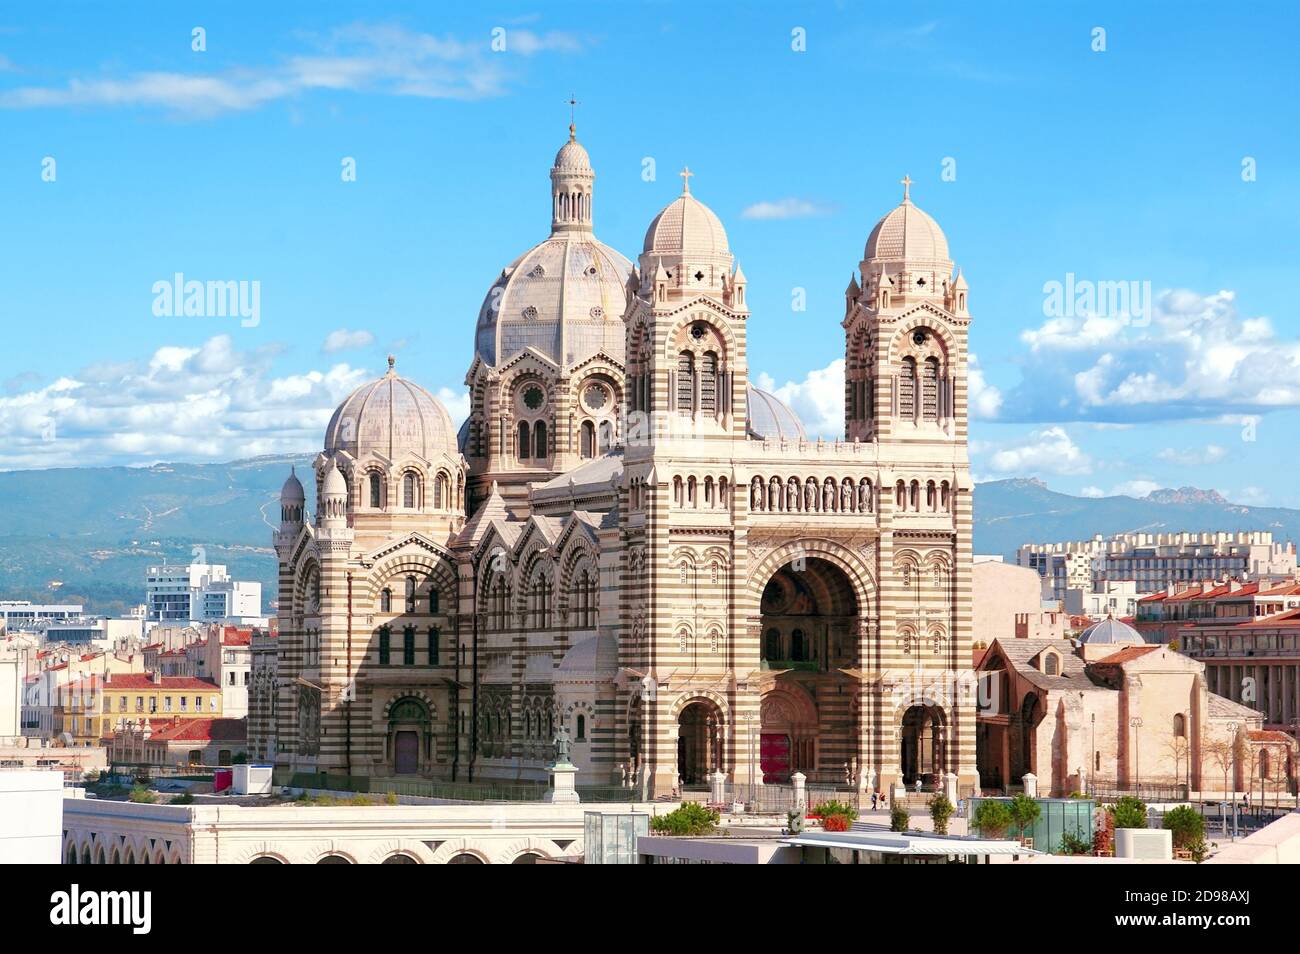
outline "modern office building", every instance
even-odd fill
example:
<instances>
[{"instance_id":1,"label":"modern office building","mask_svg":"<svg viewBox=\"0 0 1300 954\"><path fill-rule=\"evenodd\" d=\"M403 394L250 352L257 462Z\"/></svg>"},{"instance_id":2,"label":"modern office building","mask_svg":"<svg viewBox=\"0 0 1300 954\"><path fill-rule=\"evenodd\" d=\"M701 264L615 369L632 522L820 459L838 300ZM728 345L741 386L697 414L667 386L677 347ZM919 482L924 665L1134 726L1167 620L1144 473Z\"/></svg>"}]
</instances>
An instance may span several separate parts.
<instances>
[{"instance_id":1,"label":"modern office building","mask_svg":"<svg viewBox=\"0 0 1300 954\"><path fill-rule=\"evenodd\" d=\"M149 566L146 593L147 619L152 622L178 623L228 621L253 622L261 619L261 585L257 582L231 580L224 565L195 563L186 565Z\"/></svg>"}]
</instances>

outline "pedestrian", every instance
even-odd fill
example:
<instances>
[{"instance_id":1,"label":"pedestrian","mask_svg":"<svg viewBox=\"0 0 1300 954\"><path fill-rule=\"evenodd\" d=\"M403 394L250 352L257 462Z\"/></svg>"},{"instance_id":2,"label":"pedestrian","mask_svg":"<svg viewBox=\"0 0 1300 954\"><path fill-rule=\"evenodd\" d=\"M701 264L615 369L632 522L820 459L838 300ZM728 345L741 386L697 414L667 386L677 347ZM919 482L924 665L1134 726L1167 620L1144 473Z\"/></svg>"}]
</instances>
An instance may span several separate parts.
<instances>
[{"instance_id":1,"label":"pedestrian","mask_svg":"<svg viewBox=\"0 0 1300 954\"><path fill-rule=\"evenodd\" d=\"M873 812L877 810L878 800L878 796L877 792L873 790L871 797L871 804Z\"/></svg>"}]
</instances>

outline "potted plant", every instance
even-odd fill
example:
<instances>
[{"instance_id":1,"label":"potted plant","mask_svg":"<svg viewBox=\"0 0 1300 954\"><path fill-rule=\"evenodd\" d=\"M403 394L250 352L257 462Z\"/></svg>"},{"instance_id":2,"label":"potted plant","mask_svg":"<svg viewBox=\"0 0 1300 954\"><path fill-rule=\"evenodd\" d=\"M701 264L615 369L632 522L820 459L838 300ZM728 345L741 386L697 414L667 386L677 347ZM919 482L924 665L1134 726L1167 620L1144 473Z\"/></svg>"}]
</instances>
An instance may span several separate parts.
<instances>
[{"instance_id":1,"label":"potted plant","mask_svg":"<svg viewBox=\"0 0 1300 954\"><path fill-rule=\"evenodd\" d=\"M849 831L852 822L858 818L858 812L851 804L834 800L829 800L819 804L814 811L814 815L821 819L823 829L827 831Z\"/></svg>"},{"instance_id":2,"label":"potted plant","mask_svg":"<svg viewBox=\"0 0 1300 954\"><path fill-rule=\"evenodd\" d=\"M1032 829L1041 815L1041 808L1036 800L1022 793L1017 793L1012 800L1009 807L1012 819L1019 833L1021 843L1028 847L1033 847L1033 838L1026 835L1026 830Z\"/></svg>"},{"instance_id":3,"label":"potted plant","mask_svg":"<svg viewBox=\"0 0 1300 954\"><path fill-rule=\"evenodd\" d=\"M890 815L890 831L895 832L904 832L908 830L910 818L908 811L903 805L896 801L891 804Z\"/></svg>"},{"instance_id":4,"label":"potted plant","mask_svg":"<svg viewBox=\"0 0 1300 954\"><path fill-rule=\"evenodd\" d=\"M1002 837L1013 822L1011 810L1005 802L997 800L984 800L976 807L972 820L975 826L983 837L997 839Z\"/></svg>"},{"instance_id":5,"label":"potted plant","mask_svg":"<svg viewBox=\"0 0 1300 954\"><path fill-rule=\"evenodd\" d=\"M1132 828L1145 829L1148 825L1147 805L1137 797L1128 795L1120 797L1110 811L1115 828Z\"/></svg>"},{"instance_id":6,"label":"potted plant","mask_svg":"<svg viewBox=\"0 0 1300 954\"><path fill-rule=\"evenodd\" d=\"M1198 850L1197 845L1204 845L1205 824L1203 816L1195 809L1187 805L1182 805L1169 810L1164 814L1163 827L1171 832L1175 856L1195 861L1197 853L1204 858L1204 848Z\"/></svg>"},{"instance_id":7,"label":"potted plant","mask_svg":"<svg viewBox=\"0 0 1300 954\"><path fill-rule=\"evenodd\" d=\"M948 823L956 808L944 793L940 792L932 796L927 803L933 823L933 829L936 834L948 835Z\"/></svg>"}]
</instances>

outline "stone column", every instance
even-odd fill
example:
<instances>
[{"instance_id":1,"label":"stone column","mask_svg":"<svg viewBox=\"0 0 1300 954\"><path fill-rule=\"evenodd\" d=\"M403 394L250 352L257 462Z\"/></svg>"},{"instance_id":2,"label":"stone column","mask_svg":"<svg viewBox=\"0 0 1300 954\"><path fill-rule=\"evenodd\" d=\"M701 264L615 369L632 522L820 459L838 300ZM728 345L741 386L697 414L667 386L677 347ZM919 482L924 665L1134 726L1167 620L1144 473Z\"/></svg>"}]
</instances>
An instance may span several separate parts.
<instances>
[{"instance_id":1,"label":"stone column","mask_svg":"<svg viewBox=\"0 0 1300 954\"><path fill-rule=\"evenodd\" d=\"M807 800L805 788L806 777L803 773L797 772L791 776L791 781L793 786L794 804L794 810L802 815L807 810Z\"/></svg>"},{"instance_id":2,"label":"stone column","mask_svg":"<svg viewBox=\"0 0 1300 954\"><path fill-rule=\"evenodd\" d=\"M1027 797L1034 798L1038 798L1038 790L1037 777L1032 773L1026 773L1022 778L1023 783L1024 793Z\"/></svg>"}]
</instances>

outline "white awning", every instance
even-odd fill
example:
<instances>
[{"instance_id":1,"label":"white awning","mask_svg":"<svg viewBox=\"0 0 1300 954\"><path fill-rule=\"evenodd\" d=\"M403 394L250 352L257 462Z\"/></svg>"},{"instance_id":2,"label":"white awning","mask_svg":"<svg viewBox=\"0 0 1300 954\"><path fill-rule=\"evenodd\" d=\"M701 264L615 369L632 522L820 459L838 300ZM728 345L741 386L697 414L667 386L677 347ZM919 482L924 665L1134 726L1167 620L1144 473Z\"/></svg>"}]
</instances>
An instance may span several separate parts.
<instances>
[{"instance_id":1,"label":"white awning","mask_svg":"<svg viewBox=\"0 0 1300 954\"><path fill-rule=\"evenodd\" d=\"M782 841L785 846L835 848L859 851L870 851L885 854L922 856L951 855L1030 855L1042 853L1026 847L1016 841L967 838L908 833L886 833L856 834L851 832L831 833L822 832L798 835Z\"/></svg>"}]
</instances>

